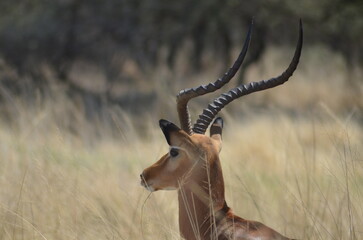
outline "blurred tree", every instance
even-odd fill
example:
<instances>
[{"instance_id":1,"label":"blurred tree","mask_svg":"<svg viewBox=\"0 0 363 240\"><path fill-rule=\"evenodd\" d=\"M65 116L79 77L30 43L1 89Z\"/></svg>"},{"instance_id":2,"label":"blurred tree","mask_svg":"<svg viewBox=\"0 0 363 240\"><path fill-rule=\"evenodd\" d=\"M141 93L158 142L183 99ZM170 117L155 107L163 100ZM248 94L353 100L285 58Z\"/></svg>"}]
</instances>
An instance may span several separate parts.
<instances>
[{"instance_id":1,"label":"blurred tree","mask_svg":"<svg viewBox=\"0 0 363 240\"><path fill-rule=\"evenodd\" d=\"M106 1L96 0L58 0L52 1L42 0L0 1L0 57L17 70L20 76L29 76L35 85L40 88L48 84L41 67L45 64L55 72L59 80L69 84L69 73L74 61L81 60L100 66L107 75L108 81L126 81L130 76L120 75L120 66L130 59L136 63L141 71L147 72L159 63L160 50L165 48L167 55L166 60L171 68L175 65L175 60L185 41L190 40L193 46L190 64L194 71L202 71L201 61L203 53L210 50L226 67L230 65L230 55L234 46L241 46L248 26L252 18L255 17L254 35L249 54L242 69L242 73L264 53L267 43L278 45L295 44L297 27L287 24L291 21L296 22L301 17L305 24L305 44L325 44L335 51L340 51L346 60L348 67L363 63L363 13L363 2L359 0L326 0L316 1L312 0L300 1L278 0L264 1L260 0L250 1L229 0L223 1L216 0L184 1L150 0L110 0ZM7 80L10 85L15 83ZM115 63L115 55L118 59Z\"/></svg>"}]
</instances>

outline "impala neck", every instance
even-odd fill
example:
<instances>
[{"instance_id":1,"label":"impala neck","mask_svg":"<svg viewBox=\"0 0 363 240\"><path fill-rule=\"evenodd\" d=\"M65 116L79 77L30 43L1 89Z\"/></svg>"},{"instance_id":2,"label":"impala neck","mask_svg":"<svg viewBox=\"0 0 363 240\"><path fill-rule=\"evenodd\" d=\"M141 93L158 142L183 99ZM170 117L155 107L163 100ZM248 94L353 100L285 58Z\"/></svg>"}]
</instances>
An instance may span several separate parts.
<instances>
[{"instance_id":1,"label":"impala neck","mask_svg":"<svg viewBox=\"0 0 363 240\"><path fill-rule=\"evenodd\" d=\"M213 161L207 161L204 163L206 167L201 167L199 172L195 171L189 178L186 183L182 185L178 191L179 213L179 225L180 231L183 237L188 240L193 239L214 239L216 232L215 224L219 221L218 217L222 212L228 210L224 195L224 184L221 166L218 157Z\"/></svg>"}]
</instances>

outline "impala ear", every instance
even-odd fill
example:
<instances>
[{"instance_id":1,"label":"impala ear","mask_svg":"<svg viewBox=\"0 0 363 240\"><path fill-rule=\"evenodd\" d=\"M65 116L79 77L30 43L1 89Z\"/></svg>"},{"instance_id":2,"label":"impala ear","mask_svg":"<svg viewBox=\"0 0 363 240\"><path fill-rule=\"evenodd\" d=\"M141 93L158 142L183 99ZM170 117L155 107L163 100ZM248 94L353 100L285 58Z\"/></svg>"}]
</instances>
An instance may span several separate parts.
<instances>
[{"instance_id":1,"label":"impala ear","mask_svg":"<svg viewBox=\"0 0 363 240\"><path fill-rule=\"evenodd\" d=\"M218 134L218 135L222 135L223 123L223 119L221 117L217 117L214 121L211 127L210 128L210 136L213 137L213 135Z\"/></svg>"},{"instance_id":2,"label":"impala ear","mask_svg":"<svg viewBox=\"0 0 363 240\"><path fill-rule=\"evenodd\" d=\"M221 150L222 144L222 135L223 123L223 119L221 117L217 117L214 121L210 128L210 137L215 140L218 145L219 151Z\"/></svg>"},{"instance_id":3,"label":"impala ear","mask_svg":"<svg viewBox=\"0 0 363 240\"><path fill-rule=\"evenodd\" d=\"M223 119L221 117L217 117L214 121L211 127L210 128L210 136L213 137L213 135L218 134L222 136L223 123Z\"/></svg>"},{"instance_id":4,"label":"impala ear","mask_svg":"<svg viewBox=\"0 0 363 240\"><path fill-rule=\"evenodd\" d=\"M172 145L172 137L173 133L177 133L181 131L181 129L171 122L168 121L163 119L160 119L159 121L159 125L164 134L167 141L169 145Z\"/></svg>"}]
</instances>

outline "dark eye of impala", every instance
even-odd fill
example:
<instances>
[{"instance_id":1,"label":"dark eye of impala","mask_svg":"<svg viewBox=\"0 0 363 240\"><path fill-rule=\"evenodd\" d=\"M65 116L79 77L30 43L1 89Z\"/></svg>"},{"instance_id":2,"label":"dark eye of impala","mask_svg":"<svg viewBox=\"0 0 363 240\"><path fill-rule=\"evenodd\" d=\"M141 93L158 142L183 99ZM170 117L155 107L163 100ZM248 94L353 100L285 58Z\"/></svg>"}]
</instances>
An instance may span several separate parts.
<instances>
[{"instance_id":1,"label":"dark eye of impala","mask_svg":"<svg viewBox=\"0 0 363 240\"><path fill-rule=\"evenodd\" d=\"M179 153L177 149L173 148L169 150L171 151L169 153L171 157L176 157Z\"/></svg>"}]
</instances>

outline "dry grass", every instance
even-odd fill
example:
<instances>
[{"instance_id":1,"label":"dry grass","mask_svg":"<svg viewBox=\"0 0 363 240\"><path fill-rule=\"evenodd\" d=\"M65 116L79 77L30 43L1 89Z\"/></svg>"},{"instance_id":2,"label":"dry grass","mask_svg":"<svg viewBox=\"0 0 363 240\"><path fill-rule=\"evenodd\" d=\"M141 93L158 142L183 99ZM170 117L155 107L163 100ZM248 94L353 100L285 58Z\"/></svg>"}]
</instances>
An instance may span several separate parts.
<instances>
[{"instance_id":1,"label":"dry grass","mask_svg":"<svg viewBox=\"0 0 363 240\"><path fill-rule=\"evenodd\" d=\"M159 113L166 118L175 112L167 112L172 106L157 110L147 116L146 133L141 135L134 123L135 118L116 108L109 109L117 130L88 122L78 107L73 105L61 92L52 99L42 102L30 110L20 99L12 99L13 114L17 120L11 124L0 121L0 239L179 239L177 217L177 201L175 192L157 192L150 195L139 184L139 175L142 170L155 161L168 149L160 130L156 128ZM305 75L312 76L308 70L310 62L302 63L303 72L295 74L298 82L278 90L277 97L271 92L247 99L247 103L229 109L238 109L244 113L243 117L230 116L225 112L226 125L221 158L225 177L227 201L237 214L243 217L260 221L291 237L302 239L363 239L363 128L354 116L361 114L355 107L363 103L348 98L349 92L339 92L341 71L327 88L338 93L326 98L326 85L322 82L329 77L320 72L319 80L315 88L301 83ZM251 110L247 104L261 105L265 100L269 103L269 110ZM78 130L76 135L64 130L70 123ZM293 108L300 114L289 114L285 111L277 110ZM249 76L255 79L260 77L252 69ZM97 137L89 132L93 128L99 129ZM254 68L260 69L264 62Z\"/></svg>"}]
</instances>

